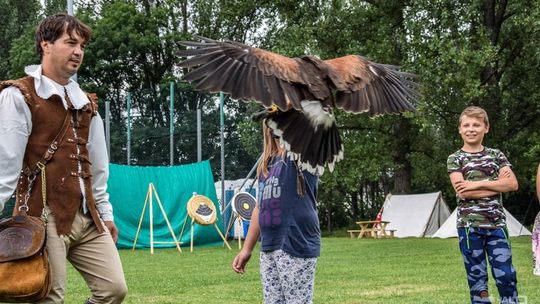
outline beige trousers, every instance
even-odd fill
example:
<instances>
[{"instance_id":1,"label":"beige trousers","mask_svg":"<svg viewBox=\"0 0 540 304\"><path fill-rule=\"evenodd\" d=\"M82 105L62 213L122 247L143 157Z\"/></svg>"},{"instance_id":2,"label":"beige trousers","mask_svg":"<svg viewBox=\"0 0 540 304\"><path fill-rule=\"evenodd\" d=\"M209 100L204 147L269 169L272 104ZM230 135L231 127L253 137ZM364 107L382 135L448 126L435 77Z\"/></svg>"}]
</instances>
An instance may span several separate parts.
<instances>
[{"instance_id":1,"label":"beige trousers","mask_svg":"<svg viewBox=\"0 0 540 304\"><path fill-rule=\"evenodd\" d=\"M64 294L66 286L67 268L66 259L81 274L90 289L92 294L89 300L92 304L118 303L122 302L127 293L127 287L120 258L118 252L110 234L107 230L102 233L98 231L89 214L84 214L79 210L75 217L70 235L66 236L58 236L53 213L48 215L47 232L47 247L52 274L52 287L48 297L38 303L64 303Z\"/></svg>"}]
</instances>

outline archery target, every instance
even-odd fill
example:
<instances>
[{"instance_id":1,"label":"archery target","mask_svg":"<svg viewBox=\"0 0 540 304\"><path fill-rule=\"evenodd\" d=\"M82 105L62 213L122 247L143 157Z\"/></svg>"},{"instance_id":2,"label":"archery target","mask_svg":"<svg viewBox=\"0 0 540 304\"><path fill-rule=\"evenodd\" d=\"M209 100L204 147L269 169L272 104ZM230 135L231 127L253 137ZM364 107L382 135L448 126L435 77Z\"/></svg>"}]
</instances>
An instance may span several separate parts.
<instances>
[{"instance_id":1,"label":"archery target","mask_svg":"<svg viewBox=\"0 0 540 304\"><path fill-rule=\"evenodd\" d=\"M189 216L193 219L198 223L202 225L206 225L215 223L216 219L216 209L213 203L210 199L205 196L201 195L195 195L187 202L187 209Z\"/></svg>"},{"instance_id":2,"label":"archery target","mask_svg":"<svg viewBox=\"0 0 540 304\"><path fill-rule=\"evenodd\" d=\"M256 200L250 193L244 192L239 192L234 195L232 201L233 199L232 207L234 212L238 215L245 220L250 220L254 209L256 205Z\"/></svg>"}]
</instances>

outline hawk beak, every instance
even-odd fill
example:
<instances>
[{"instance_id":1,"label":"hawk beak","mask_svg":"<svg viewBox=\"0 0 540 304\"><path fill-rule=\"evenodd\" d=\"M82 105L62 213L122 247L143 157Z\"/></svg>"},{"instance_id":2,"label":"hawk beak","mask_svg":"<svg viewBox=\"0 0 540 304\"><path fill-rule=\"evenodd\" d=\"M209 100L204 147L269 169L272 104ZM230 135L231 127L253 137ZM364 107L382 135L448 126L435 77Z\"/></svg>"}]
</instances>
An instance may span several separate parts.
<instances>
[{"instance_id":1,"label":"hawk beak","mask_svg":"<svg viewBox=\"0 0 540 304\"><path fill-rule=\"evenodd\" d=\"M278 112L279 109L278 108L275 104L271 104L273 105L268 109L269 113L273 113Z\"/></svg>"},{"instance_id":2,"label":"hawk beak","mask_svg":"<svg viewBox=\"0 0 540 304\"><path fill-rule=\"evenodd\" d=\"M259 121L265 119L271 115L278 112L279 110L277 106L276 105L272 105L270 108L266 108L258 112L256 112L251 116L253 121Z\"/></svg>"}]
</instances>

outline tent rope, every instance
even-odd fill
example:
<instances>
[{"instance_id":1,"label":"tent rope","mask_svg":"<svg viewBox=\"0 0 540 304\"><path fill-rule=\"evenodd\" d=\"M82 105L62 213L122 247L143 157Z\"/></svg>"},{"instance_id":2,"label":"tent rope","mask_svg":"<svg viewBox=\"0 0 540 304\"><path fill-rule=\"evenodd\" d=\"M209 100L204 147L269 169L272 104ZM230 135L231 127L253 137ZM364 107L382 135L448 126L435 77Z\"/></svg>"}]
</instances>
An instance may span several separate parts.
<instances>
[{"instance_id":1,"label":"tent rope","mask_svg":"<svg viewBox=\"0 0 540 304\"><path fill-rule=\"evenodd\" d=\"M521 222L520 221L521 225L519 233L520 236L524 227L524 223L529 212L529 211L531 208L533 201L537 200L536 196L534 194L531 198L526 211Z\"/></svg>"}]
</instances>

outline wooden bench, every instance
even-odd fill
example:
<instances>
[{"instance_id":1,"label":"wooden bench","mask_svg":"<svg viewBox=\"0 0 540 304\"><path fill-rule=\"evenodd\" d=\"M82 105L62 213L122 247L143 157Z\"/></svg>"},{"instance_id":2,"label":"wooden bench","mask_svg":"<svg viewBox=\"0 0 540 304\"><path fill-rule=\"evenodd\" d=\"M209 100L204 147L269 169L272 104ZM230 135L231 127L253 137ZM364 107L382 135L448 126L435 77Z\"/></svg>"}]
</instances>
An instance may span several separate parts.
<instances>
[{"instance_id":1,"label":"wooden bench","mask_svg":"<svg viewBox=\"0 0 540 304\"><path fill-rule=\"evenodd\" d=\"M392 229L390 230L385 230L385 233L389 234L388 237L393 238L394 236L394 234L396 230Z\"/></svg>"},{"instance_id":2,"label":"wooden bench","mask_svg":"<svg viewBox=\"0 0 540 304\"><path fill-rule=\"evenodd\" d=\"M378 229L370 228L371 229L355 230L348 230L346 231L350 234L350 238L356 238L354 237L361 238L365 236L374 237L379 230ZM361 232L364 235L360 235Z\"/></svg>"},{"instance_id":3,"label":"wooden bench","mask_svg":"<svg viewBox=\"0 0 540 304\"><path fill-rule=\"evenodd\" d=\"M358 237L370 237L377 238L377 234L380 230L376 228L369 228L367 229L363 229L362 231L363 235Z\"/></svg>"},{"instance_id":4,"label":"wooden bench","mask_svg":"<svg viewBox=\"0 0 540 304\"><path fill-rule=\"evenodd\" d=\"M358 236L356 235L359 234L361 230L348 230L346 231L350 234L350 238L354 238Z\"/></svg>"}]
</instances>

